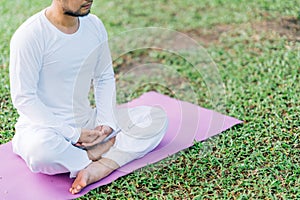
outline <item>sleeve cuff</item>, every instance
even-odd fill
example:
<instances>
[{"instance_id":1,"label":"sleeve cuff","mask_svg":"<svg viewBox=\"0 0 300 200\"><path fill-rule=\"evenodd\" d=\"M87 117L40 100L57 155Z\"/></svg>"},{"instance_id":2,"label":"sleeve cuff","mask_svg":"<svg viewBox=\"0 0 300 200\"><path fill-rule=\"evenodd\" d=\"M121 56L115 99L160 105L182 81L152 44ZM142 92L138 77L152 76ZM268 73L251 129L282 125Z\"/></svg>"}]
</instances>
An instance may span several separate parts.
<instances>
[{"instance_id":1,"label":"sleeve cuff","mask_svg":"<svg viewBox=\"0 0 300 200\"><path fill-rule=\"evenodd\" d=\"M65 138L69 140L73 144L77 143L78 139L79 140L81 133L81 128L75 128L71 126L67 125L62 128L62 133Z\"/></svg>"},{"instance_id":2,"label":"sleeve cuff","mask_svg":"<svg viewBox=\"0 0 300 200\"><path fill-rule=\"evenodd\" d=\"M75 128L71 127L73 130L73 135L70 139L70 140L72 143L73 144L77 143L80 137L81 133L81 128Z\"/></svg>"}]
</instances>

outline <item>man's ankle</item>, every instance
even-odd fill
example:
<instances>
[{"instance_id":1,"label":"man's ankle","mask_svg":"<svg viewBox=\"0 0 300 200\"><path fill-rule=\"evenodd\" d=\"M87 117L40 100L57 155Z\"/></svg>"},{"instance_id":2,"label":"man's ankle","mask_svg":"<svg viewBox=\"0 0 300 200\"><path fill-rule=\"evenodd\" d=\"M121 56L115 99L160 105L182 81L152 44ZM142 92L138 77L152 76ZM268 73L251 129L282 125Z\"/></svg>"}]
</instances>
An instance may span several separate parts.
<instances>
[{"instance_id":1,"label":"man's ankle","mask_svg":"<svg viewBox=\"0 0 300 200\"><path fill-rule=\"evenodd\" d=\"M111 169L111 170L115 170L119 168L120 166L114 161L108 158L102 158L98 160L98 162L107 167Z\"/></svg>"}]
</instances>

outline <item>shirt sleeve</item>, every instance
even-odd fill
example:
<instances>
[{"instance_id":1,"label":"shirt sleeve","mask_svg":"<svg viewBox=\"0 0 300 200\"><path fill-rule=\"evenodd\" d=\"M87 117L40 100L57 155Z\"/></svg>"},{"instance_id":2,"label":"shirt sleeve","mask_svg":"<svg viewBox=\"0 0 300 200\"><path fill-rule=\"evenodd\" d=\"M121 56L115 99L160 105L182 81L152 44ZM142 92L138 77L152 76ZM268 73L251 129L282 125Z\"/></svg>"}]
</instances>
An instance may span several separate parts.
<instances>
[{"instance_id":1,"label":"shirt sleeve","mask_svg":"<svg viewBox=\"0 0 300 200\"><path fill-rule=\"evenodd\" d=\"M99 58L98 63L95 70L93 83L94 87L94 93L97 112L96 123L97 126L102 125L106 125L110 127L114 130L116 130L116 123L114 113L115 115L116 97L116 93L114 73L112 65L112 61L109 46L108 44L106 31L104 31L105 37L104 41L100 44L99 49L100 54Z\"/></svg>"},{"instance_id":2,"label":"shirt sleeve","mask_svg":"<svg viewBox=\"0 0 300 200\"><path fill-rule=\"evenodd\" d=\"M48 127L54 129L56 133L62 134L66 139L74 143L76 143L80 137L81 129L73 127L64 123L52 113L50 109L42 102L37 94L37 91L39 79L39 73L42 67L43 57L42 44L38 41L38 37L32 34L23 34L20 32L14 35L10 44L10 82L12 102L19 114L26 118L31 123L44 127Z\"/></svg>"}]
</instances>

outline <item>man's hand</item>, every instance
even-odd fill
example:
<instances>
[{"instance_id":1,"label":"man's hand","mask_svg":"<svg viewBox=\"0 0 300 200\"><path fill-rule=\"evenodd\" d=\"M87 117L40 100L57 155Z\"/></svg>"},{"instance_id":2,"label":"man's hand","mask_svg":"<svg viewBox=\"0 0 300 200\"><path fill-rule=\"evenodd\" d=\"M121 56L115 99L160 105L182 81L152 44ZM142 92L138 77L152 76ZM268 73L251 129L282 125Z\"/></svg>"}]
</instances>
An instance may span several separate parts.
<instances>
[{"instance_id":1,"label":"man's hand","mask_svg":"<svg viewBox=\"0 0 300 200\"><path fill-rule=\"evenodd\" d=\"M112 128L108 127L110 126L103 125L99 125L101 126L97 126L94 130L101 131L104 135L105 133L107 137L111 132L112 134Z\"/></svg>"},{"instance_id":2,"label":"man's hand","mask_svg":"<svg viewBox=\"0 0 300 200\"><path fill-rule=\"evenodd\" d=\"M99 143L101 142L108 136L112 133L112 128L108 127L110 126L103 125L99 125L101 126L98 126L93 130L100 131L101 135L105 135L105 136L103 139L102 137L98 139L93 142L94 145Z\"/></svg>"},{"instance_id":3,"label":"man's hand","mask_svg":"<svg viewBox=\"0 0 300 200\"><path fill-rule=\"evenodd\" d=\"M76 142L76 146L87 147L89 147L95 145L97 141L102 141L108 135L104 135L101 131L97 130L81 129L81 134L79 139L77 143Z\"/></svg>"},{"instance_id":4,"label":"man's hand","mask_svg":"<svg viewBox=\"0 0 300 200\"><path fill-rule=\"evenodd\" d=\"M81 130L81 134L79 139L77 143L76 142L76 146L86 147L90 147L95 145L103 141L112 131L112 129L111 128L107 126L101 125L102 126L97 126L94 130L84 129Z\"/></svg>"}]
</instances>

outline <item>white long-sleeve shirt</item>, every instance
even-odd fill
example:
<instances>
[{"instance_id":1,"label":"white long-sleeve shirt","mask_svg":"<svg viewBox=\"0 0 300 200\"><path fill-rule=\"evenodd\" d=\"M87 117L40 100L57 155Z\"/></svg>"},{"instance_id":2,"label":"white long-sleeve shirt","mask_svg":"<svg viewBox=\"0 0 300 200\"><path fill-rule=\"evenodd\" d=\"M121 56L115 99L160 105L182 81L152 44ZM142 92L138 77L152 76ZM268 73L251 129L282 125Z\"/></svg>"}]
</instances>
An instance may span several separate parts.
<instances>
[{"instance_id":1,"label":"white long-sleeve shirt","mask_svg":"<svg viewBox=\"0 0 300 200\"><path fill-rule=\"evenodd\" d=\"M80 136L81 129L91 116L93 110L88 99L88 95L90 90L91 80L93 80L97 112L96 125L107 125L114 129L116 128L114 120L113 111L115 104L115 82L110 53L107 41L107 33L102 23L96 16L89 14L88 16L79 18L80 22L79 29L73 34L66 34L58 30L45 16L45 9L30 18L24 23L19 28L12 37L10 48L10 81L12 101L20 116L16 126L20 127L37 126L53 129L57 134L61 134L67 139L74 143L77 142Z\"/></svg>"}]
</instances>

